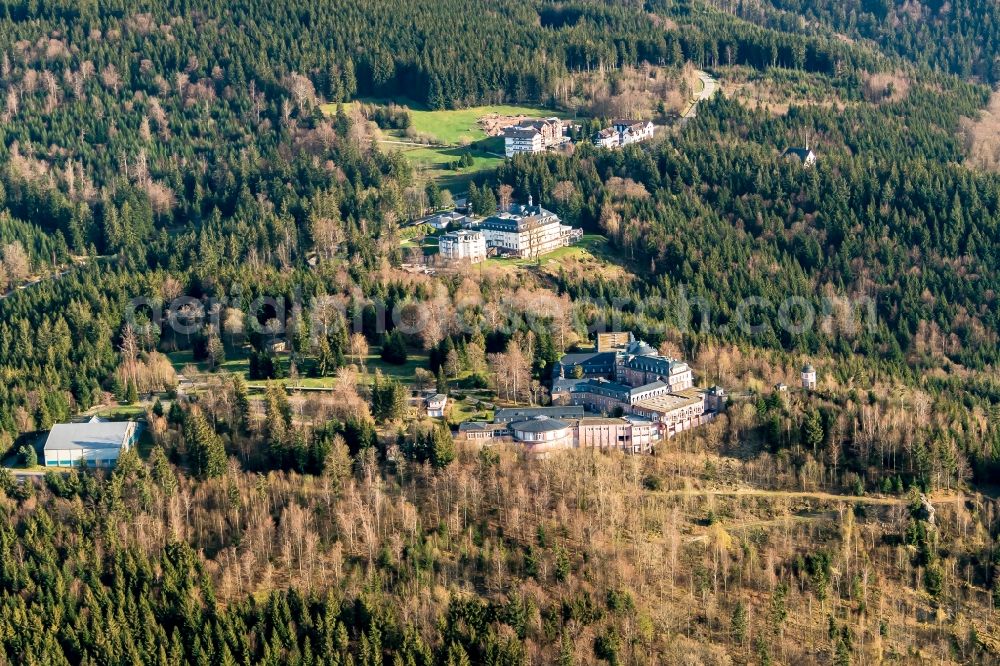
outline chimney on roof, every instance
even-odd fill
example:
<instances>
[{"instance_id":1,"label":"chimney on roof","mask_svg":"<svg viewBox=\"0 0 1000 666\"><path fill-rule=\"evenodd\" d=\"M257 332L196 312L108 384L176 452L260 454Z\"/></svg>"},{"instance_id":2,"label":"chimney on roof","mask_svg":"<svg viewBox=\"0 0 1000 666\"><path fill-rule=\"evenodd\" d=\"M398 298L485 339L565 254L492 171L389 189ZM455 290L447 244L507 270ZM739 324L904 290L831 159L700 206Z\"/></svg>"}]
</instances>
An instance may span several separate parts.
<instances>
[{"instance_id":1,"label":"chimney on roof","mask_svg":"<svg viewBox=\"0 0 1000 666\"><path fill-rule=\"evenodd\" d=\"M533 204L533 197L529 194L528 202L528 206L531 207Z\"/></svg>"}]
</instances>

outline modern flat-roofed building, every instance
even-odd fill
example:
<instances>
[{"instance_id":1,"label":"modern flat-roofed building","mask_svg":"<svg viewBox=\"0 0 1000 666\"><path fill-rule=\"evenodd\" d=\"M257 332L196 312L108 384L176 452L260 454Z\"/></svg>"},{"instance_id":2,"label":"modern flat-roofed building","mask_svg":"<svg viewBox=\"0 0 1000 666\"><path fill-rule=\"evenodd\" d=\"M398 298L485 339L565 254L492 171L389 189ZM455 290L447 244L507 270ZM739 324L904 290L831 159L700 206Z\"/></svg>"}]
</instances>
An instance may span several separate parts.
<instances>
[{"instance_id":1,"label":"modern flat-roofed building","mask_svg":"<svg viewBox=\"0 0 1000 666\"><path fill-rule=\"evenodd\" d=\"M553 406L545 407L502 408L495 411L494 423L509 423L527 420L539 416L544 416L555 419L578 419L584 417L585 411L582 406Z\"/></svg>"},{"instance_id":2,"label":"modern flat-roofed building","mask_svg":"<svg viewBox=\"0 0 1000 666\"><path fill-rule=\"evenodd\" d=\"M706 402L704 392L696 389L687 389L674 393L661 395L640 401L632 406L632 413L660 424L663 439L667 439L710 420L714 413L708 413L707 418L705 406Z\"/></svg>"},{"instance_id":3,"label":"modern flat-roofed building","mask_svg":"<svg viewBox=\"0 0 1000 666\"><path fill-rule=\"evenodd\" d=\"M596 348L598 352L609 352L627 349L628 345L635 341L634 334L630 331L623 332L621 331L614 331L610 332L597 333Z\"/></svg>"},{"instance_id":4,"label":"modern flat-roofed building","mask_svg":"<svg viewBox=\"0 0 1000 666\"><path fill-rule=\"evenodd\" d=\"M651 420L633 416L627 416L622 418L587 417L580 420L577 425L576 448L595 448L603 450L618 450L628 453L648 453L660 438L658 426Z\"/></svg>"},{"instance_id":5,"label":"modern flat-roofed building","mask_svg":"<svg viewBox=\"0 0 1000 666\"><path fill-rule=\"evenodd\" d=\"M628 453L642 453L650 451L660 437L661 430L658 424L648 419L632 416L620 418L608 418L596 416L584 416L580 410L581 415L575 418L556 418L543 414L537 414L508 423L473 421L462 423L459 428L459 437L470 443L488 445L498 442L508 442L523 446L526 452L534 456L542 457L554 451L576 448L597 448L603 450L618 450Z\"/></svg>"},{"instance_id":6,"label":"modern flat-roofed building","mask_svg":"<svg viewBox=\"0 0 1000 666\"><path fill-rule=\"evenodd\" d=\"M486 259L487 251L485 237L482 232L468 229L463 229L447 233L439 237L439 256L444 260L451 263L467 262L473 264L479 263Z\"/></svg>"},{"instance_id":7,"label":"modern flat-roofed building","mask_svg":"<svg viewBox=\"0 0 1000 666\"><path fill-rule=\"evenodd\" d=\"M109 468L115 466L122 451L130 449L138 441L139 427L135 421L119 422L107 422L96 418L86 423L56 424L49 433L43 449L45 466L54 467L78 467L85 461L88 466Z\"/></svg>"}]
</instances>

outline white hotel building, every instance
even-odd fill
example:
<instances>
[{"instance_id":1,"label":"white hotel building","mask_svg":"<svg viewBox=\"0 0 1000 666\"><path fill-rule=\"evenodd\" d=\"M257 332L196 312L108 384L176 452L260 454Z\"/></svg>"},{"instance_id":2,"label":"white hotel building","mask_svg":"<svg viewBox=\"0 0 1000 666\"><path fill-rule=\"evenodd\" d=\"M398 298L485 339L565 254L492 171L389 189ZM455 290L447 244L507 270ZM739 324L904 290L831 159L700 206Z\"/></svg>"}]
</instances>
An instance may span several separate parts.
<instances>
[{"instance_id":1,"label":"white hotel building","mask_svg":"<svg viewBox=\"0 0 1000 666\"><path fill-rule=\"evenodd\" d=\"M559 118L551 117L543 119L526 119L515 125L507 127L503 130L505 149L505 155L509 158L521 153L534 153L541 152L551 147L566 143L569 139L565 134L565 126Z\"/></svg>"},{"instance_id":2,"label":"white hotel building","mask_svg":"<svg viewBox=\"0 0 1000 666\"><path fill-rule=\"evenodd\" d=\"M465 229L443 234L439 239L439 256L444 260L450 263L466 262L474 264L484 261L487 255L487 248L485 236L481 231Z\"/></svg>"},{"instance_id":3,"label":"white hotel building","mask_svg":"<svg viewBox=\"0 0 1000 666\"><path fill-rule=\"evenodd\" d=\"M477 225L476 229L484 234L487 250L494 249L497 254L525 258L534 258L570 244L582 236L582 230L561 224L559 217L540 206L533 206L530 197L528 206L512 205L508 211L485 219Z\"/></svg>"}]
</instances>

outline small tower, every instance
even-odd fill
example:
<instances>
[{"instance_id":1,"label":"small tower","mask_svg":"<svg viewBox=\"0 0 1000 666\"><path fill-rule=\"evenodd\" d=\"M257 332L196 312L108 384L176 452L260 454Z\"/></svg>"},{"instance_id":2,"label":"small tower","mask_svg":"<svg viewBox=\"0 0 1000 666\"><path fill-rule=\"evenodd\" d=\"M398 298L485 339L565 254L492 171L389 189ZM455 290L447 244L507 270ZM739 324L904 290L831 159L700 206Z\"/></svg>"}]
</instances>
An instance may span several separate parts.
<instances>
[{"instance_id":1,"label":"small tower","mask_svg":"<svg viewBox=\"0 0 1000 666\"><path fill-rule=\"evenodd\" d=\"M802 369L801 373L802 385L803 389L812 390L816 388L817 382L817 377L815 369L811 364L806 364Z\"/></svg>"}]
</instances>

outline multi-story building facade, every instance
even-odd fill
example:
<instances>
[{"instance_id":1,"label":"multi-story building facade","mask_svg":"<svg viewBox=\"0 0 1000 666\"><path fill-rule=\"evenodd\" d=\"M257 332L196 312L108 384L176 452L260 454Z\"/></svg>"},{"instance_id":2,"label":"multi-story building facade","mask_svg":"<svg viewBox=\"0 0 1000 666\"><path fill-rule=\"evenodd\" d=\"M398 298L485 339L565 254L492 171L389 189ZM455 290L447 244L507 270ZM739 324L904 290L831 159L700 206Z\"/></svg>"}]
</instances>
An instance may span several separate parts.
<instances>
[{"instance_id":1,"label":"multi-story building facade","mask_svg":"<svg viewBox=\"0 0 1000 666\"><path fill-rule=\"evenodd\" d=\"M665 382L671 392L693 387L693 374L690 367L686 362L661 355L647 343L630 339L609 337L604 339L604 351L565 354L555 366L554 373L557 377L597 378L602 377L630 387L637 387L658 382ZM597 341L601 349L601 337Z\"/></svg>"},{"instance_id":2,"label":"multi-story building facade","mask_svg":"<svg viewBox=\"0 0 1000 666\"><path fill-rule=\"evenodd\" d=\"M655 127L652 122L627 119L618 119L613 122L614 129L619 133L622 146L647 140L653 138L655 131Z\"/></svg>"},{"instance_id":3,"label":"multi-story building facade","mask_svg":"<svg viewBox=\"0 0 1000 666\"><path fill-rule=\"evenodd\" d=\"M609 127L601 130L595 134L592 140L597 147L606 148L616 148L621 145L619 133L613 128Z\"/></svg>"},{"instance_id":4,"label":"multi-story building facade","mask_svg":"<svg viewBox=\"0 0 1000 666\"><path fill-rule=\"evenodd\" d=\"M559 118L552 117L543 119L525 119L515 125L505 128L503 132L505 147L505 153L508 158L521 153L532 153L541 152L551 147L559 145L568 141L563 123Z\"/></svg>"},{"instance_id":5,"label":"multi-story building facade","mask_svg":"<svg viewBox=\"0 0 1000 666\"><path fill-rule=\"evenodd\" d=\"M648 453L660 439L659 430L656 424L650 420L633 416L626 416L622 418L587 417L579 421L577 427L575 448L594 448L602 450L618 450L628 453Z\"/></svg>"},{"instance_id":6,"label":"multi-story building facade","mask_svg":"<svg viewBox=\"0 0 1000 666\"><path fill-rule=\"evenodd\" d=\"M498 254L523 258L534 258L570 244L582 236L582 230L561 224L559 217L540 206L533 206L530 200L527 206L513 205L506 211L484 219L476 225L476 229L484 234L487 250L494 249Z\"/></svg>"},{"instance_id":7,"label":"multi-story building facade","mask_svg":"<svg viewBox=\"0 0 1000 666\"><path fill-rule=\"evenodd\" d=\"M634 342L619 356L616 365L616 380L631 386L638 386L658 381L666 382L673 393L693 386L693 374L690 367L686 362L661 355L644 342Z\"/></svg>"},{"instance_id":8,"label":"multi-story building facade","mask_svg":"<svg viewBox=\"0 0 1000 666\"><path fill-rule=\"evenodd\" d=\"M568 391L568 404L581 406L590 411L600 413L612 413L617 410L628 411L629 407L642 400L670 393L670 387L666 383L658 381L637 387L632 387L602 378L592 378L583 380L574 384Z\"/></svg>"},{"instance_id":9,"label":"multi-story building facade","mask_svg":"<svg viewBox=\"0 0 1000 666\"><path fill-rule=\"evenodd\" d=\"M574 418L557 418L543 414L536 414L510 422L465 422L460 425L458 438L480 445L487 445L497 442L511 442L523 446L528 453L535 456L544 456L554 451L575 448L597 448L603 450L618 450L628 453L648 453L659 439L660 427L649 419L633 416L614 418L583 416L580 409L580 415Z\"/></svg>"},{"instance_id":10,"label":"multi-story building facade","mask_svg":"<svg viewBox=\"0 0 1000 666\"><path fill-rule=\"evenodd\" d=\"M475 264L487 259L487 247L485 237L481 231L463 229L447 233L439 237L439 256L444 260L450 263L466 262Z\"/></svg>"},{"instance_id":11,"label":"multi-story building facade","mask_svg":"<svg viewBox=\"0 0 1000 666\"><path fill-rule=\"evenodd\" d=\"M635 415L652 420L660 430L661 437L665 439L709 420L717 413L724 410L726 401L725 391L718 387L702 390L693 389L693 374L688 363L661 355L654 348L626 333L604 333L599 336L597 347L605 351L567 354L556 364L551 392L553 403L583 407L590 412L614 415Z\"/></svg>"},{"instance_id":12,"label":"multi-story building facade","mask_svg":"<svg viewBox=\"0 0 1000 666\"><path fill-rule=\"evenodd\" d=\"M662 437L668 439L684 431L702 424L714 417L715 412L706 412L706 392L695 389L688 389L678 392L649 398L640 401L632 406L632 413L649 419L660 425Z\"/></svg>"}]
</instances>

